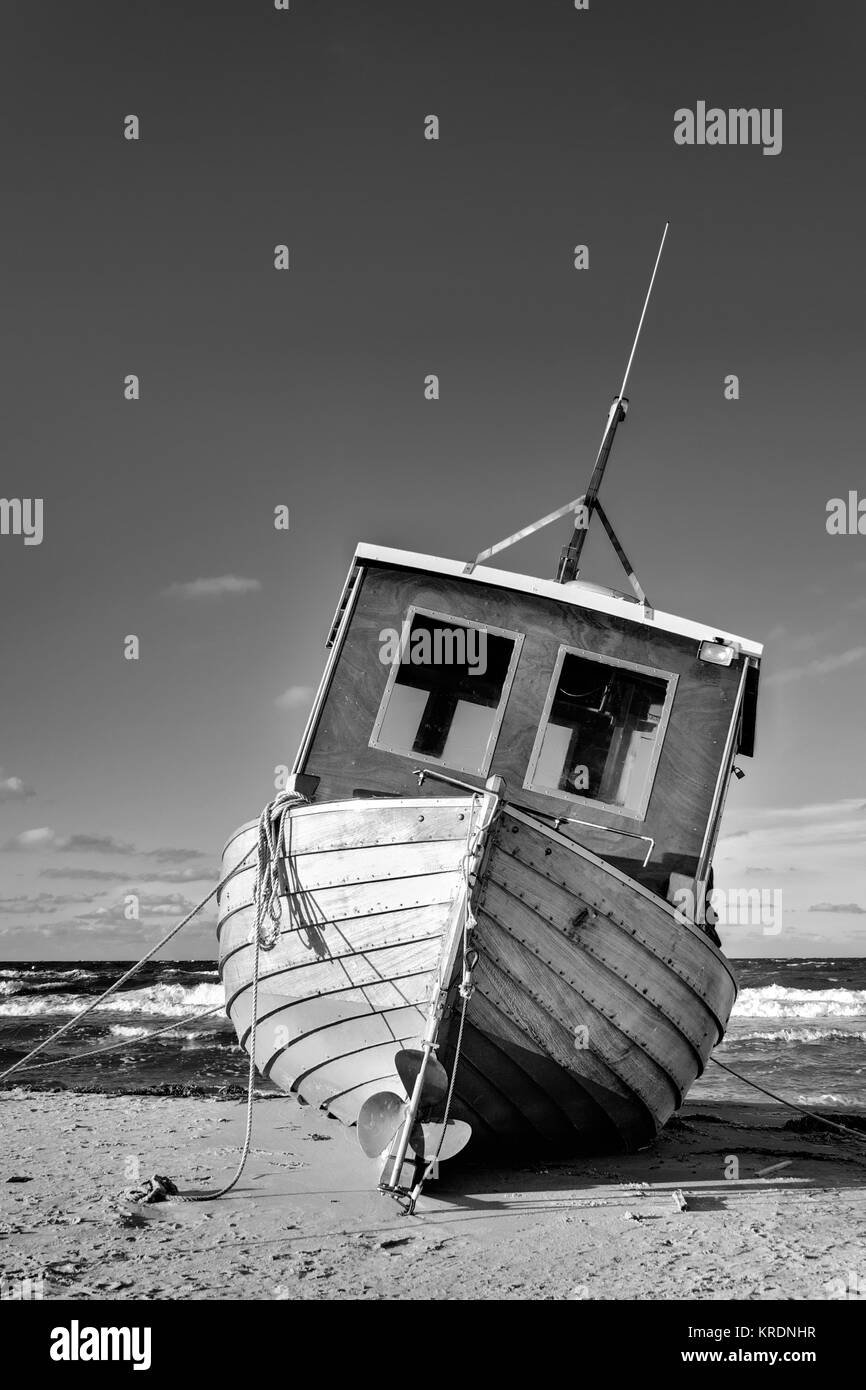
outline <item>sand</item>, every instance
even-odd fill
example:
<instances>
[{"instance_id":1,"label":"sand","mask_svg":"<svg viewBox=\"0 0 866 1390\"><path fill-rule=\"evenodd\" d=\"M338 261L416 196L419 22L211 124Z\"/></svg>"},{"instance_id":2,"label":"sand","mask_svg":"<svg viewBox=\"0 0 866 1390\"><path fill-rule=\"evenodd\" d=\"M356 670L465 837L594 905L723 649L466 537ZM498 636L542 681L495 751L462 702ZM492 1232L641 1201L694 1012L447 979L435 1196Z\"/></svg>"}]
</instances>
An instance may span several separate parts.
<instances>
[{"instance_id":1,"label":"sand","mask_svg":"<svg viewBox=\"0 0 866 1390\"><path fill-rule=\"evenodd\" d=\"M222 1183L233 1173L243 1133L244 1103L217 1099L88 1095L15 1090L0 1093L0 1269L6 1298L22 1278L41 1278L44 1299L536 1299L815 1300L866 1295L866 1267L861 1240L866 1180L866 1142L787 1130L788 1111L754 1105L688 1104L651 1148L636 1155L495 1169L453 1160L422 1198L416 1217L406 1217L393 1199L375 1191L375 1167L361 1155L353 1132L286 1097L257 1102L252 1155L237 1190L213 1203L135 1205L121 1195L140 1175L169 1174L182 1189ZM738 1161L740 1182L728 1181L732 1156ZM788 1163L749 1186L761 1169Z\"/></svg>"}]
</instances>

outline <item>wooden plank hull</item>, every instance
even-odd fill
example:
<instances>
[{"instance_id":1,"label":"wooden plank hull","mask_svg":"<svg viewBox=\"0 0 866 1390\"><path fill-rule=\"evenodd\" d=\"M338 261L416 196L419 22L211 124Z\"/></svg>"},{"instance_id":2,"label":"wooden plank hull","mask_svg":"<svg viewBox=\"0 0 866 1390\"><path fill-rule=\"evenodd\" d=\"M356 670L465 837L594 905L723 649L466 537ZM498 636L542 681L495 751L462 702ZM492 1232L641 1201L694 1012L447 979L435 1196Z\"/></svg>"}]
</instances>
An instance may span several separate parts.
<instances>
[{"instance_id":1,"label":"wooden plank hull","mask_svg":"<svg viewBox=\"0 0 866 1390\"><path fill-rule=\"evenodd\" d=\"M520 809L505 806L491 832L473 896L478 961L465 1021L452 1114L472 1124L474 1146L515 1153L600 1152L634 1148L649 1142L681 1102L726 1027L737 989L724 957L700 930L679 920L667 902ZM260 1073L352 1125L365 1099L383 1089L404 1095L393 1064L398 1049L419 1044L448 927L463 881L471 798L367 799L294 808L288 821L282 927L274 949L261 955L256 1058ZM237 870L220 894L220 963L228 1013L244 1046L249 1036L255 919L253 858L256 825L242 828L226 848L222 874ZM440 1038L440 1056L450 1074L454 1066L460 998L454 981Z\"/></svg>"},{"instance_id":2,"label":"wooden plank hull","mask_svg":"<svg viewBox=\"0 0 866 1390\"><path fill-rule=\"evenodd\" d=\"M459 1117L471 1121L478 1133L516 1150L548 1152L610 1151L636 1148L650 1141L678 1106L723 1034L736 994L735 982L725 959L702 932L680 921L666 903L578 845L519 811L507 808L497 824L476 906L477 924L472 941L479 954L475 990L468 1007L456 1089ZM453 1066L454 1024L441 1052L446 1069Z\"/></svg>"},{"instance_id":3,"label":"wooden plank hull","mask_svg":"<svg viewBox=\"0 0 866 1390\"><path fill-rule=\"evenodd\" d=\"M280 1086L352 1125L365 1099L383 1089L404 1094L393 1063L399 1047L417 1045L424 1031L428 1002L434 986L443 939L463 877L471 798L364 800L293 808L288 824L280 930L273 950L261 953L256 1055L259 1072ZM255 852L256 823L239 830L223 852L223 877L232 872L219 897L219 961L228 1011L242 1045L249 1045L255 930Z\"/></svg>"}]
</instances>

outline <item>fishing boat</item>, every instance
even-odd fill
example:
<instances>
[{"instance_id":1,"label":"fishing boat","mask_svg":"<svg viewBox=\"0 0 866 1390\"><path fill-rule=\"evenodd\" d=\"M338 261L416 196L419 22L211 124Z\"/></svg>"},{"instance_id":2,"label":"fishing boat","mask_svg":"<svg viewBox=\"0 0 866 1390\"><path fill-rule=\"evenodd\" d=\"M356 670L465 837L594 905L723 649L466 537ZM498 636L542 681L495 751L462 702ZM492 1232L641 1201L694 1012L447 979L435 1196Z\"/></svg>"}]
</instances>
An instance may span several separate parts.
<instances>
[{"instance_id":1,"label":"fishing boat","mask_svg":"<svg viewBox=\"0 0 866 1390\"><path fill-rule=\"evenodd\" d=\"M736 994L736 982L705 910L723 807L737 757L753 755L761 645L722 629L658 610L648 600L598 497L617 427L625 417L633 349L585 494L467 562L363 543L355 551L327 640L327 660L286 789L265 815L265 865L260 821L241 826L225 847L219 909L219 956L228 1016L263 1077L356 1128L362 1150L378 1165L380 1187L415 1198L439 1161L465 1147L499 1157L626 1151L647 1145L678 1107L724 1033ZM566 514L574 527L552 580L491 567L493 555ZM579 578L581 550L597 517L629 577L629 595ZM261 889L266 867L275 886L265 933ZM635 340L637 344L661 256L660 246Z\"/></svg>"}]
</instances>

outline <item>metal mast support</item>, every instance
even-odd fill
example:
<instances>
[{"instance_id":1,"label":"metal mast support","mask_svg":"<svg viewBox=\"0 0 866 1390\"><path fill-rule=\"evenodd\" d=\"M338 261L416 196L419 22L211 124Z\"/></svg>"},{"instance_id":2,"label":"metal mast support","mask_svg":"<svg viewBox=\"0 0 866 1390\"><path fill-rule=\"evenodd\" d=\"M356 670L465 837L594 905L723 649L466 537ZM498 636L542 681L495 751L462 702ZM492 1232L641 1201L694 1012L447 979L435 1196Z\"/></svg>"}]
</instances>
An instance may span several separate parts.
<instances>
[{"instance_id":1,"label":"metal mast support","mask_svg":"<svg viewBox=\"0 0 866 1390\"><path fill-rule=\"evenodd\" d=\"M578 577L580 557L592 515L597 514L627 575L634 592L648 613L652 611L648 600L599 500L598 495L618 424L625 417L628 407L625 391L670 224L666 223L620 391L612 404L587 493L566 504L483 551L464 566L464 573L469 574L490 558L567 514L575 513L574 532L570 544L563 549L557 575L557 582L566 583Z\"/></svg>"},{"instance_id":2,"label":"metal mast support","mask_svg":"<svg viewBox=\"0 0 866 1390\"><path fill-rule=\"evenodd\" d=\"M666 222L662 236L646 296L620 390L612 404L589 485L583 500L583 509L575 513L575 524L571 541L562 551L556 579L563 584L578 578L580 558L593 514L597 513L638 598L645 606L649 606L645 595L606 514L598 500L598 496L618 425L625 417L628 407L625 391L653 288L669 226Z\"/></svg>"}]
</instances>

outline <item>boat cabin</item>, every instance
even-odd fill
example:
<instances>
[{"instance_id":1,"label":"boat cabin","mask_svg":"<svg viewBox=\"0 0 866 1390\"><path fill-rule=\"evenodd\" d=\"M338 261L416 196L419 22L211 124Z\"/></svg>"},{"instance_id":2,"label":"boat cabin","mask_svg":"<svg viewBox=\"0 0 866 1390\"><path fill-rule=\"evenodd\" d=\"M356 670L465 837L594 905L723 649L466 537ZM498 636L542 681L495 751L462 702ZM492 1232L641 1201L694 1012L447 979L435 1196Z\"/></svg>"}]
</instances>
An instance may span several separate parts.
<instances>
[{"instance_id":1,"label":"boat cabin","mask_svg":"<svg viewBox=\"0 0 866 1390\"><path fill-rule=\"evenodd\" d=\"M753 754L761 644L652 609L644 602L580 580L563 583L382 547L358 546L328 640L330 655L294 767L316 802L361 798L444 794L441 782L427 780L419 791L413 770L426 767L480 787L494 774L505 779L507 802L527 810L666 899L682 884L706 886L724 800L736 756Z\"/></svg>"}]
</instances>

